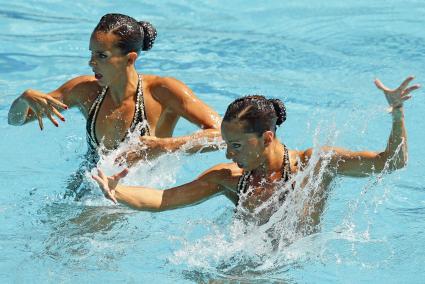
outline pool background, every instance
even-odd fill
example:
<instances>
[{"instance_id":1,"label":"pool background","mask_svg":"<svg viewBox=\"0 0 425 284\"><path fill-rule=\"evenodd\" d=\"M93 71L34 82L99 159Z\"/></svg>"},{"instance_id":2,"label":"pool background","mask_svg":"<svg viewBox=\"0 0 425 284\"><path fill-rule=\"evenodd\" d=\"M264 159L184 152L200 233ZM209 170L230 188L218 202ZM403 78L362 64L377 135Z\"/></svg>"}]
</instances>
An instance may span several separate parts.
<instances>
[{"instance_id":1,"label":"pool background","mask_svg":"<svg viewBox=\"0 0 425 284\"><path fill-rule=\"evenodd\" d=\"M3 192L0 196L0 282L132 282L185 283L205 281L213 278L263 282L281 281L300 283L338 282L419 283L425 278L424 218L425 214L425 150L421 147L424 137L424 90L417 91L405 108L410 158L408 167L381 179L339 179L329 198L320 233L300 240L293 245L287 262L270 269L242 274L227 274L216 268L210 250L198 252L206 258L195 264L186 245L211 234L212 225L227 228L234 210L229 202L220 197L193 208L154 214L121 209L111 205L98 196L83 204L61 199L66 179L77 167L85 150L84 118L74 109L65 113L67 122L56 129L46 121L46 129L41 133L36 124L16 127L7 126L7 113L13 99L25 89L52 90L68 79L81 74L90 74L88 44L89 35L102 14L118 12L152 22L158 30L158 37L152 50L142 55L137 65L140 72L176 77L191 87L199 97L223 114L228 103L240 95L259 93L283 99L287 103L288 119L277 134L291 148L303 149L315 144L332 144L354 149L384 149L391 124L384 97L373 85L373 78L378 77L390 87L396 87L407 75L416 74L418 83L423 83L425 64L424 3L420 1L325 1L321 3L303 0L289 2L265 1L199 1L115 2L92 1L89 6L83 2L30 1L0 2L0 112L1 146L0 181ZM223 151L189 157L179 154L168 157L141 168L132 181L152 185L179 184L189 180L211 165L225 160ZM195 129L186 123L179 123L176 134L186 134ZM217 255L223 255L225 250L217 246Z\"/></svg>"}]
</instances>

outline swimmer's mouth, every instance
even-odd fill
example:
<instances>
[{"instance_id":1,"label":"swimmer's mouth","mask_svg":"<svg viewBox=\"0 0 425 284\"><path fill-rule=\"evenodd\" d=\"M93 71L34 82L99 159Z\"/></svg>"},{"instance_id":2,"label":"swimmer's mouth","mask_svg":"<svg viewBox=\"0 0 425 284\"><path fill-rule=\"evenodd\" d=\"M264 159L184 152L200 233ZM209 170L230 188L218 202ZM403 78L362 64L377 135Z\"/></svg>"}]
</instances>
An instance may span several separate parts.
<instances>
[{"instance_id":1,"label":"swimmer's mouth","mask_svg":"<svg viewBox=\"0 0 425 284\"><path fill-rule=\"evenodd\" d=\"M99 73L94 72L96 73L94 75L97 80L100 80L103 76Z\"/></svg>"}]
</instances>

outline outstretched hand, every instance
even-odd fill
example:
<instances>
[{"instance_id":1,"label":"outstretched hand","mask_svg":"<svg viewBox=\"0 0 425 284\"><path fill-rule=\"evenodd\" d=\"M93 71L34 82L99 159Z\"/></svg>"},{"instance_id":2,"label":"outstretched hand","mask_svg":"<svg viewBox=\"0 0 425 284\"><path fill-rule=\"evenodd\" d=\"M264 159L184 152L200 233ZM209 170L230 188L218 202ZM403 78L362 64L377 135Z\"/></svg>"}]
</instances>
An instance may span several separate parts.
<instances>
[{"instance_id":1,"label":"outstretched hand","mask_svg":"<svg viewBox=\"0 0 425 284\"><path fill-rule=\"evenodd\" d=\"M115 197L115 189L121 179L125 177L128 173L128 169L125 169L119 173L116 174L112 176L106 176L100 169L96 169L98 170L98 176L92 174L92 178L97 182L103 193L106 198L109 199L115 203L117 203L117 201Z\"/></svg>"},{"instance_id":2,"label":"outstretched hand","mask_svg":"<svg viewBox=\"0 0 425 284\"><path fill-rule=\"evenodd\" d=\"M44 114L57 128L59 125L58 121L53 117L56 116L65 123L65 119L57 109L68 109L68 106L64 104L58 100L46 94L33 90L24 93L23 98L27 103L29 107L34 113L37 118L39 125L41 131L44 127L42 118Z\"/></svg>"},{"instance_id":3,"label":"outstretched hand","mask_svg":"<svg viewBox=\"0 0 425 284\"><path fill-rule=\"evenodd\" d=\"M409 76L408 78L404 80L402 84L396 89L390 89L383 84L379 79L375 79L375 84L377 88L383 91L388 102L390 106L390 111L402 107L404 102L405 101L411 98L410 93L415 90L420 88L420 84L417 84L410 86L409 85L414 78L413 76Z\"/></svg>"}]
</instances>

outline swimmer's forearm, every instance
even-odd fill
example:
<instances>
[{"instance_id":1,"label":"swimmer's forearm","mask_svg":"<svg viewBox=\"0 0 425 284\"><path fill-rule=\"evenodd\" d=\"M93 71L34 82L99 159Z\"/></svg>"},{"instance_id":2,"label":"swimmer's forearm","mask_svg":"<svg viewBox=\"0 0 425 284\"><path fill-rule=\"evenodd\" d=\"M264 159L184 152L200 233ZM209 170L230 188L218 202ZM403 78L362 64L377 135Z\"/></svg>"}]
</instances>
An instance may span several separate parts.
<instances>
[{"instance_id":1,"label":"swimmer's forearm","mask_svg":"<svg viewBox=\"0 0 425 284\"><path fill-rule=\"evenodd\" d=\"M160 145L164 152L173 152L181 149L188 153L195 153L200 151L204 152L217 150L222 142L220 131L217 129L205 129L191 135L177 137L163 138L158 138Z\"/></svg>"},{"instance_id":2,"label":"swimmer's forearm","mask_svg":"<svg viewBox=\"0 0 425 284\"><path fill-rule=\"evenodd\" d=\"M18 126L18 125L22 125L26 122L28 115L29 110L29 106L25 99L24 100L23 95L21 95L13 102L10 108L8 115L8 124Z\"/></svg>"},{"instance_id":3,"label":"swimmer's forearm","mask_svg":"<svg viewBox=\"0 0 425 284\"><path fill-rule=\"evenodd\" d=\"M142 187L118 185L115 189L115 197L117 201L135 209L145 211L161 211L161 205L162 201L163 191Z\"/></svg>"},{"instance_id":4,"label":"swimmer's forearm","mask_svg":"<svg viewBox=\"0 0 425 284\"><path fill-rule=\"evenodd\" d=\"M395 108L392 112L392 128L390 136L387 145L386 149L383 154L386 159L390 159L390 170L393 170L401 168L405 166L408 158L407 137L404 120L404 116L403 107L398 107L400 108Z\"/></svg>"}]
</instances>

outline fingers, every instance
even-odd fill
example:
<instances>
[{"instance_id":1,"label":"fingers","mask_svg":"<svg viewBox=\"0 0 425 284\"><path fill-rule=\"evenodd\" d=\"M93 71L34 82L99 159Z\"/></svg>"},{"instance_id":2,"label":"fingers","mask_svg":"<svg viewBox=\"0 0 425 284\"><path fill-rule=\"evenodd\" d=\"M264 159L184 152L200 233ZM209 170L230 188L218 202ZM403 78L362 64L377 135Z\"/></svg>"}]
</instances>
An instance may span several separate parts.
<instances>
[{"instance_id":1,"label":"fingers","mask_svg":"<svg viewBox=\"0 0 425 284\"><path fill-rule=\"evenodd\" d=\"M61 114L55 107L51 106L51 111L60 119L64 122L65 122L65 119Z\"/></svg>"},{"instance_id":2,"label":"fingers","mask_svg":"<svg viewBox=\"0 0 425 284\"><path fill-rule=\"evenodd\" d=\"M97 182L103 193L106 198L112 201L113 201L116 205L117 201L113 193L114 190L110 190L107 183L107 180L103 172L99 169L98 168L98 172L99 176L93 175L92 176L93 179Z\"/></svg>"},{"instance_id":3,"label":"fingers","mask_svg":"<svg viewBox=\"0 0 425 284\"><path fill-rule=\"evenodd\" d=\"M38 121L40 129L41 130L43 130L43 127L42 114L39 112L34 113L36 114Z\"/></svg>"},{"instance_id":4,"label":"fingers","mask_svg":"<svg viewBox=\"0 0 425 284\"><path fill-rule=\"evenodd\" d=\"M39 124L40 129L43 130L44 128L42 118L44 114L57 128L59 124L57 120L53 117L53 113L54 114L63 121L65 121L65 118L52 106L47 103L42 105L39 104L31 106L31 108L37 117Z\"/></svg>"},{"instance_id":5,"label":"fingers","mask_svg":"<svg viewBox=\"0 0 425 284\"><path fill-rule=\"evenodd\" d=\"M413 96L407 95L405 96L404 96L400 99L403 101L405 101L411 98Z\"/></svg>"},{"instance_id":6,"label":"fingers","mask_svg":"<svg viewBox=\"0 0 425 284\"><path fill-rule=\"evenodd\" d=\"M98 182L99 185L103 185L103 179L102 179L98 176L92 175L92 178L97 182Z\"/></svg>"},{"instance_id":7,"label":"fingers","mask_svg":"<svg viewBox=\"0 0 425 284\"><path fill-rule=\"evenodd\" d=\"M383 84L377 77L374 82L377 88L385 92L389 92L391 90L389 89L385 86Z\"/></svg>"},{"instance_id":8,"label":"fingers","mask_svg":"<svg viewBox=\"0 0 425 284\"><path fill-rule=\"evenodd\" d=\"M112 201L116 204L117 202L116 198L114 196L109 189L104 191L102 192L104 192L104 196L108 199Z\"/></svg>"},{"instance_id":9,"label":"fingers","mask_svg":"<svg viewBox=\"0 0 425 284\"><path fill-rule=\"evenodd\" d=\"M403 95L407 95L411 92L415 90L420 88L421 86L419 84L415 84L417 85L414 85L405 89L402 94Z\"/></svg>"},{"instance_id":10,"label":"fingers","mask_svg":"<svg viewBox=\"0 0 425 284\"><path fill-rule=\"evenodd\" d=\"M414 78L414 76L409 76L408 78L404 80L402 84L396 89L398 90L402 90L406 89L406 88Z\"/></svg>"},{"instance_id":11,"label":"fingers","mask_svg":"<svg viewBox=\"0 0 425 284\"><path fill-rule=\"evenodd\" d=\"M97 171L98 169L98 174L100 178L105 179L106 179L106 177L102 170L101 171L98 167Z\"/></svg>"},{"instance_id":12,"label":"fingers","mask_svg":"<svg viewBox=\"0 0 425 284\"><path fill-rule=\"evenodd\" d=\"M48 111L46 116L47 116L52 123L57 127L59 126L58 122L54 119L51 112L49 111Z\"/></svg>"},{"instance_id":13,"label":"fingers","mask_svg":"<svg viewBox=\"0 0 425 284\"><path fill-rule=\"evenodd\" d=\"M129 171L128 168L125 168L124 170L119 173L115 175L114 174L114 178L118 178L119 179L123 178L127 175Z\"/></svg>"},{"instance_id":14,"label":"fingers","mask_svg":"<svg viewBox=\"0 0 425 284\"><path fill-rule=\"evenodd\" d=\"M68 108L68 106L57 100L52 97L48 96L45 97L47 98L44 98L48 101L47 102L55 106L56 107L63 108L61 109L67 110Z\"/></svg>"}]
</instances>

